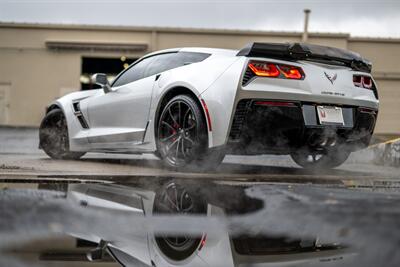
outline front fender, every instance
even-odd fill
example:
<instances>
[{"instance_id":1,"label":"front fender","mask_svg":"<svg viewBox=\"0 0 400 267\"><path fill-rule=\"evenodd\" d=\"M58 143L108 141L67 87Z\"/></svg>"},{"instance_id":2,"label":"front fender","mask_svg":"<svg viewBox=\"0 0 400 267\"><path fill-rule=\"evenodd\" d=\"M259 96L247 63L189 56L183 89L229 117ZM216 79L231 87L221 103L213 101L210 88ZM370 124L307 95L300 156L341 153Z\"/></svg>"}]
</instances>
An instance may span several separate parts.
<instances>
[{"instance_id":1,"label":"front fender","mask_svg":"<svg viewBox=\"0 0 400 267\"><path fill-rule=\"evenodd\" d=\"M72 103L76 100L87 98L94 95L99 93L102 90L91 90L87 91L79 91L71 93L60 98L52 102L48 107L46 111L46 114L55 108L58 108L62 110L66 119L67 124L68 128L69 146L71 151L86 151L87 145L87 140L85 134L85 132L82 128L74 113L73 107Z\"/></svg>"}]
</instances>

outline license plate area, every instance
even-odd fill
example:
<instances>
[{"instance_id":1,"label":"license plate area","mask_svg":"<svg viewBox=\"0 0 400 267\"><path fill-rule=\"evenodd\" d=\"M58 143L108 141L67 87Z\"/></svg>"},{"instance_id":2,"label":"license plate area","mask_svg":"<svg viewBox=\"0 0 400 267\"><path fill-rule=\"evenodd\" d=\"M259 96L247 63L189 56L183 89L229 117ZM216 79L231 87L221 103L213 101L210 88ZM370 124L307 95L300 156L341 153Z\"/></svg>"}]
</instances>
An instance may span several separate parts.
<instances>
[{"instance_id":1,"label":"license plate area","mask_svg":"<svg viewBox=\"0 0 400 267\"><path fill-rule=\"evenodd\" d=\"M335 125L342 126L344 125L344 121L342 108L334 106L318 106L316 107L319 123L321 125Z\"/></svg>"}]
</instances>

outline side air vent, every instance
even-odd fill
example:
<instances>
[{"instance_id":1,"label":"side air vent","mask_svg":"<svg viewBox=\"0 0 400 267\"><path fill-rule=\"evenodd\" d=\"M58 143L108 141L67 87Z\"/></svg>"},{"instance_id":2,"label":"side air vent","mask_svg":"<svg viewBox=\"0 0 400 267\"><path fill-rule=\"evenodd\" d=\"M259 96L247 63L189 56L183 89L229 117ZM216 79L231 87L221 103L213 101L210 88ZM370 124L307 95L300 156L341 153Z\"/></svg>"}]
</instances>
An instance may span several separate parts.
<instances>
[{"instance_id":1,"label":"side air vent","mask_svg":"<svg viewBox=\"0 0 400 267\"><path fill-rule=\"evenodd\" d=\"M73 104L74 112L80 112L80 103L78 102L74 102Z\"/></svg>"},{"instance_id":2,"label":"side air vent","mask_svg":"<svg viewBox=\"0 0 400 267\"><path fill-rule=\"evenodd\" d=\"M87 129L89 129L89 127L86 121L82 115L81 116L77 116L77 118L79 121L82 127L82 128Z\"/></svg>"},{"instance_id":3,"label":"side air vent","mask_svg":"<svg viewBox=\"0 0 400 267\"><path fill-rule=\"evenodd\" d=\"M73 103L74 115L76 116L82 127L82 128L87 129L89 129L89 126L84 117L80 109L80 102L78 101L74 102Z\"/></svg>"},{"instance_id":4,"label":"side air vent","mask_svg":"<svg viewBox=\"0 0 400 267\"><path fill-rule=\"evenodd\" d=\"M231 128L230 135L230 139L231 141L235 141L239 139L241 134L242 128L246 118L250 103L251 103L250 100L241 100L237 105Z\"/></svg>"},{"instance_id":5,"label":"side air vent","mask_svg":"<svg viewBox=\"0 0 400 267\"><path fill-rule=\"evenodd\" d=\"M246 86L252 79L252 78L256 76L252 70L248 67L247 68L243 76L242 82L242 86Z\"/></svg>"}]
</instances>

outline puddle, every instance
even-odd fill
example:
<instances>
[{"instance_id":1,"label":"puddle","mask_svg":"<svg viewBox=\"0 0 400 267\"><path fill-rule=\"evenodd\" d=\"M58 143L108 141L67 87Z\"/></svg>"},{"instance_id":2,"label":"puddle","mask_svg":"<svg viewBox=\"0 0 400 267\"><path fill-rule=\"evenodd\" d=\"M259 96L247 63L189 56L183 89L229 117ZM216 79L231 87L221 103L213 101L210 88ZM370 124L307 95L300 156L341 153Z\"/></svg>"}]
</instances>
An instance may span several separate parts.
<instances>
[{"instance_id":1,"label":"puddle","mask_svg":"<svg viewBox=\"0 0 400 267\"><path fill-rule=\"evenodd\" d=\"M136 183L40 183L40 189L8 189L0 191L0 247L3 252L1 266L50 266L55 263L59 266L74 266L87 263L89 258L103 264L121 263L125 266L362 266L399 266L400 256L397 252L400 244L400 232L398 228L400 218L399 193L349 189L343 185L259 183L223 182L209 180L202 182L185 179L146 179ZM64 240L54 243L53 238Z\"/></svg>"}]
</instances>

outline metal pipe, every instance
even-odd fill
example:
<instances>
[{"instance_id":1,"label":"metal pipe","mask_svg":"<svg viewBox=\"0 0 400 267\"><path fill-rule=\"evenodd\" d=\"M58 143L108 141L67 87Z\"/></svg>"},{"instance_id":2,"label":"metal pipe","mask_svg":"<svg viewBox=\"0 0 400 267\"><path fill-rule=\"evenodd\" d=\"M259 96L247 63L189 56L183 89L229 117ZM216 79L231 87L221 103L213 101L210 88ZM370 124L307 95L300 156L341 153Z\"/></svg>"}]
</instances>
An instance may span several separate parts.
<instances>
[{"instance_id":1,"label":"metal pipe","mask_svg":"<svg viewBox=\"0 0 400 267\"><path fill-rule=\"evenodd\" d=\"M302 42L304 43L308 41L308 28L309 20L309 16L311 12L311 10L309 9L304 9L304 29L302 37Z\"/></svg>"}]
</instances>

